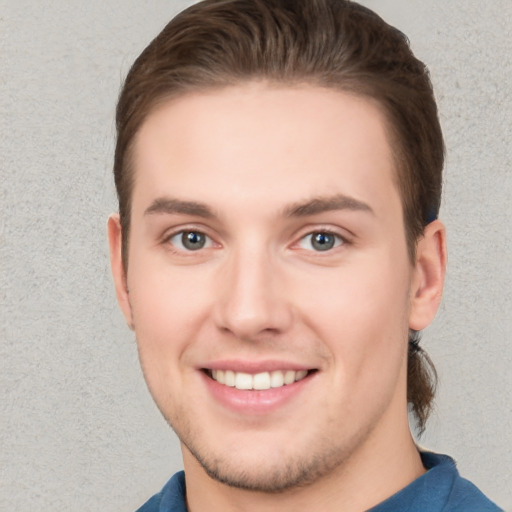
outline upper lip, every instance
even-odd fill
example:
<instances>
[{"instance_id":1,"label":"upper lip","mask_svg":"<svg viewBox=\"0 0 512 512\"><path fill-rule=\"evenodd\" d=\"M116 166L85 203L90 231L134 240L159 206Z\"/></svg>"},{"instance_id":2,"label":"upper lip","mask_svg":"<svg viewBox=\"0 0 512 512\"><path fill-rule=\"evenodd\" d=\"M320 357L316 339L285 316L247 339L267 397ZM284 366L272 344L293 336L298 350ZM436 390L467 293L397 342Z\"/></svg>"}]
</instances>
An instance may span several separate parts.
<instances>
[{"instance_id":1,"label":"upper lip","mask_svg":"<svg viewBox=\"0 0 512 512\"><path fill-rule=\"evenodd\" d=\"M310 370L317 369L308 365L280 360L264 360L260 361L246 360L217 360L208 363L201 367L202 369L213 370L230 370L234 372L242 372L251 374L255 374L265 372L270 372L280 370L292 370L296 371L303 370Z\"/></svg>"}]
</instances>

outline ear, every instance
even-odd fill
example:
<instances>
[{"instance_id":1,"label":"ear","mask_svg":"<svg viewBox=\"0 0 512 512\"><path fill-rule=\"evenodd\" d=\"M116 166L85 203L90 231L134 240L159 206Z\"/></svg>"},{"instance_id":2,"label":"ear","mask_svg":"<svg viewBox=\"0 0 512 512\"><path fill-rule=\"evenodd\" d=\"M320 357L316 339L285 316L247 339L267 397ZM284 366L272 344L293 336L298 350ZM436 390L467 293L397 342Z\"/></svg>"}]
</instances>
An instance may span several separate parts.
<instances>
[{"instance_id":1,"label":"ear","mask_svg":"<svg viewBox=\"0 0 512 512\"><path fill-rule=\"evenodd\" d=\"M122 258L122 232L119 214L111 214L108 220L108 237L109 241L111 269L113 276L118 303L123 313L129 327L133 330L133 319L129 296L125 267Z\"/></svg>"},{"instance_id":2,"label":"ear","mask_svg":"<svg viewBox=\"0 0 512 512\"><path fill-rule=\"evenodd\" d=\"M416 258L411 293L411 305L409 317L409 328L418 331L428 326L434 318L441 301L446 267L446 235L444 226L440 221L436 220L426 226L423 236L417 243Z\"/></svg>"}]
</instances>

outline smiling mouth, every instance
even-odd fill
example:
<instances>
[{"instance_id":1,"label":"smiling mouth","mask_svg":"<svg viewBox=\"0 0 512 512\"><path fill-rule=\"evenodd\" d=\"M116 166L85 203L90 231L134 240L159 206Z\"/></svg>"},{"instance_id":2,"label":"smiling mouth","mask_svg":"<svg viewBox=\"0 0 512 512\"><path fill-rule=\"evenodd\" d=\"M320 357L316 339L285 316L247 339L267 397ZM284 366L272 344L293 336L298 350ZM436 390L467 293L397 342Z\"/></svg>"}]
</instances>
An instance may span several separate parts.
<instances>
[{"instance_id":1,"label":"smiling mouth","mask_svg":"<svg viewBox=\"0 0 512 512\"><path fill-rule=\"evenodd\" d=\"M242 390L253 390L257 391L286 386L302 380L316 370L279 370L254 374L241 372L237 372L230 370L212 370L206 369L205 371L208 376L220 384Z\"/></svg>"}]
</instances>

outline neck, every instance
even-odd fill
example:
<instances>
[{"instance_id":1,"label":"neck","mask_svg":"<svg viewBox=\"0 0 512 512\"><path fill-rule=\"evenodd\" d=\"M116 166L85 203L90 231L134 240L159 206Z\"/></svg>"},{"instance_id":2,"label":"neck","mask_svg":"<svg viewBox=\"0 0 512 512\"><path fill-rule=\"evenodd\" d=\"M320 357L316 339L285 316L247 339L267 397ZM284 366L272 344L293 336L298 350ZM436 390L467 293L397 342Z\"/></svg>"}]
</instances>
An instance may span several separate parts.
<instances>
[{"instance_id":1,"label":"neck","mask_svg":"<svg viewBox=\"0 0 512 512\"><path fill-rule=\"evenodd\" d=\"M286 512L299 512L312 510L358 512L373 507L405 487L425 472L418 452L410 432L406 413L397 426L395 411L391 410L389 414L389 421L384 420L368 437L363 445L331 473L306 486L277 493L267 493L250 491L231 487L210 478L189 451L183 446L183 453L186 478L188 510L194 512L205 510L212 512L233 512L243 510L247 512L269 512L277 509Z\"/></svg>"}]
</instances>

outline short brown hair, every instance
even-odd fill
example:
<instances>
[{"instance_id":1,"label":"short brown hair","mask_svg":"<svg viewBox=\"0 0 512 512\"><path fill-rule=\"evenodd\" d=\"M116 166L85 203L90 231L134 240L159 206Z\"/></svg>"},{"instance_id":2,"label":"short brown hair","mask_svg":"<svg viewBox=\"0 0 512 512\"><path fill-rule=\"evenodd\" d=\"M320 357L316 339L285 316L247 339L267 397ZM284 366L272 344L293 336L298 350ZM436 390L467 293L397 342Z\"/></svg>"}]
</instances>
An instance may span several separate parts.
<instances>
[{"instance_id":1,"label":"short brown hair","mask_svg":"<svg viewBox=\"0 0 512 512\"><path fill-rule=\"evenodd\" d=\"M444 145L431 83L426 66L413 55L405 35L367 8L349 0L205 0L190 7L174 18L140 55L129 71L119 98L116 117L117 135L114 170L123 238L123 262L127 267L133 173L130 154L135 135L150 112L161 102L188 92L228 86L257 79L287 84L304 83L346 91L376 101L386 117L397 170L397 183L401 197L409 258L414 263L416 245L426 225L436 217L440 206ZM422 432L431 409L436 385L436 373L433 364L418 343L418 333L411 333L409 341L408 374L408 400L417 420L418 430Z\"/></svg>"}]
</instances>

